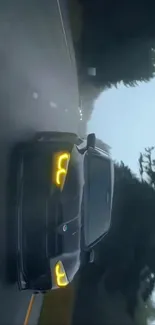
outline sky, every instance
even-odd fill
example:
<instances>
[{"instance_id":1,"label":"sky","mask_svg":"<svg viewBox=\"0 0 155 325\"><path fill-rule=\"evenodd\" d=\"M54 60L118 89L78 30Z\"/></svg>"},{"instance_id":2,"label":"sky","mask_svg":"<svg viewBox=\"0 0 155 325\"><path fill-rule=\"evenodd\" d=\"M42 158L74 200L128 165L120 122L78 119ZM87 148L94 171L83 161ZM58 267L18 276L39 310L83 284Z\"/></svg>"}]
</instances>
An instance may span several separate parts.
<instances>
[{"instance_id":1,"label":"sky","mask_svg":"<svg viewBox=\"0 0 155 325\"><path fill-rule=\"evenodd\" d=\"M138 173L138 163L139 153L144 151L145 146L146 147L155 145L155 77L153 80L147 83L141 83L135 87L126 87L122 84L116 89L115 87L102 93L94 104L94 109L90 120L87 127L87 132L95 132L96 136L111 146L111 152L113 159L119 161L121 160L131 168L133 172Z\"/></svg>"}]
</instances>

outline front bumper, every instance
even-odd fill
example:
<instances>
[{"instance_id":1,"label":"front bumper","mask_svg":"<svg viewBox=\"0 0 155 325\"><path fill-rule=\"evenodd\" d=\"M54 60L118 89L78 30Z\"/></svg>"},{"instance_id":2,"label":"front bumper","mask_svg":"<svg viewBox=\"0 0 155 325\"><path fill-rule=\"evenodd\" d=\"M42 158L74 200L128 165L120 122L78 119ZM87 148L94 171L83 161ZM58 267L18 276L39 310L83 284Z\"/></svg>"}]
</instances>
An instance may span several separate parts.
<instances>
[{"instance_id":1,"label":"front bumper","mask_svg":"<svg viewBox=\"0 0 155 325\"><path fill-rule=\"evenodd\" d=\"M51 183L51 178L52 156L54 152L60 150L55 144L44 144L40 143L36 145L32 144L21 150L19 156L19 165L17 181L18 183L18 191L17 195L18 199L18 206L17 210L18 216L18 281L20 289L29 288L42 291L52 289L57 287L54 273L54 269L57 262L62 259L65 250L68 246L62 230L62 224L69 219L75 216L71 208L71 214L67 213L66 218L63 209L68 207L71 201L65 199L68 195L62 193L55 185ZM80 241L79 234L73 237L73 248L78 249ZM68 148L71 152L72 147L66 144L65 143L64 149ZM76 228L78 227L78 222L75 222ZM79 207L80 198L77 203ZM75 214L76 214L78 209L75 209ZM74 231L74 226L70 229ZM61 144L61 150L63 149Z\"/></svg>"}]
</instances>

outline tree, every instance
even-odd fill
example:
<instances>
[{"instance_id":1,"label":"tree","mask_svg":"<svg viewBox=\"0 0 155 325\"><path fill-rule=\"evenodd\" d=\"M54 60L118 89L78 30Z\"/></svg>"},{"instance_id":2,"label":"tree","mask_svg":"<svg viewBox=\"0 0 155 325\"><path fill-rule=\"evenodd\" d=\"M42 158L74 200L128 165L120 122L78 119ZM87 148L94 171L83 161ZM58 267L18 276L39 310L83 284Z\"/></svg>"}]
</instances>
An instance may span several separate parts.
<instances>
[{"instance_id":1,"label":"tree","mask_svg":"<svg viewBox=\"0 0 155 325\"><path fill-rule=\"evenodd\" d=\"M141 278L141 273L147 264L150 273L155 273L155 260L154 262L155 251L155 192L153 184L151 180L146 181L143 177L141 180L134 175L128 166L127 166L122 162L119 164L115 162L115 185L112 218L112 224L111 229L103 244L100 248L100 258L103 268L106 273L105 279L106 290L119 290L124 296L127 303L127 310L130 315L134 316L135 309L138 302L138 292L140 288ZM152 168L152 160L149 159L153 149L152 147L145 150L145 154L140 154L140 165L141 175L143 175L143 170L147 170L150 176L149 168ZM154 285L154 281L150 280L149 286L143 295L146 300L152 292Z\"/></svg>"},{"instance_id":2,"label":"tree","mask_svg":"<svg viewBox=\"0 0 155 325\"><path fill-rule=\"evenodd\" d=\"M80 2L83 7L83 27L81 39L81 61L83 69L85 70L89 67L96 67L96 77L90 77L91 82L97 87L102 88L110 87L123 81L126 86L135 86L138 82L145 81L149 81L154 75L155 70L154 66L155 60L155 22L154 18L155 12L155 3L151 0L145 0L141 2L137 0L121 0L117 1L113 0L81 0Z\"/></svg>"},{"instance_id":3,"label":"tree","mask_svg":"<svg viewBox=\"0 0 155 325\"><path fill-rule=\"evenodd\" d=\"M145 152L143 153L144 154L140 153L139 162L139 166L140 174L143 180L144 173L145 174L147 178L147 182L155 189L155 161L152 157L152 154L155 148L155 147L152 146L152 147L145 148Z\"/></svg>"},{"instance_id":4,"label":"tree","mask_svg":"<svg viewBox=\"0 0 155 325\"><path fill-rule=\"evenodd\" d=\"M143 179L144 170L143 167L143 155L141 152L140 155L138 162L139 162L139 171L141 179L142 182Z\"/></svg>"}]
</instances>

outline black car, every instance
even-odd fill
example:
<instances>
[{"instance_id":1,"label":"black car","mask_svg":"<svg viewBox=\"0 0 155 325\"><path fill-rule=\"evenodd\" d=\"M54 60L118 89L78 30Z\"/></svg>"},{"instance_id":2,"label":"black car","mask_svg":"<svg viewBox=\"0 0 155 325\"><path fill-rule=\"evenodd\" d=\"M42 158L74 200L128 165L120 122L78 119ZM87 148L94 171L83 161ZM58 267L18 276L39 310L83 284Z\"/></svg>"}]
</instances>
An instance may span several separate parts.
<instances>
[{"instance_id":1,"label":"black car","mask_svg":"<svg viewBox=\"0 0 155 325\"><path fill-rule=\"evenodd\" d=\"M18 284L20 290L31 289L36 292L45 292L49 290L65 286L72 281L80 266L81 260L81 250L91 254L92 248L107 232L110 226L113 189L113 164L109 154L95 147L95 134L90 134L87 139L86 144L75 135L71 133L51 132L44 132L39 134L32 140L17 146L16 151L18 165L17 170L17 193L16 193L18 229L17 244L17 262Z\"/></svg>"}]
</instances>

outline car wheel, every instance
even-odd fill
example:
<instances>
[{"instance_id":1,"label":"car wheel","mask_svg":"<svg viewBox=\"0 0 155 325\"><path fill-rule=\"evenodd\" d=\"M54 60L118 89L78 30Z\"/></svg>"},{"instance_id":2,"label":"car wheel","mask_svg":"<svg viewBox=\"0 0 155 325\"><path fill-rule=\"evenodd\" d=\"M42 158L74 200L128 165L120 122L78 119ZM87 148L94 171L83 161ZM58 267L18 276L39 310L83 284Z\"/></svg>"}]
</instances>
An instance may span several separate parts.
<instances>
[{"instance_id":1,"label":"car wheel","mask_svg":"<svg viewBox=\"0 0 155 325\"><path fill-rule=\"evenodd\" d=\"M18 271L17 266L17 222L18 224L17 215L17 205L18 179L17 181L18 176L19 158L18 153L16 149L17 145L13 147L10 153L8 170L7 189L7 216L6 220L7 232L7 247L6 245L7 251L7 280L12 283L15 283L17 280L17 275Z\"/></svg>"}]
</instances>

